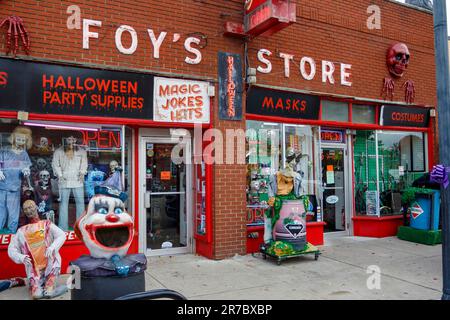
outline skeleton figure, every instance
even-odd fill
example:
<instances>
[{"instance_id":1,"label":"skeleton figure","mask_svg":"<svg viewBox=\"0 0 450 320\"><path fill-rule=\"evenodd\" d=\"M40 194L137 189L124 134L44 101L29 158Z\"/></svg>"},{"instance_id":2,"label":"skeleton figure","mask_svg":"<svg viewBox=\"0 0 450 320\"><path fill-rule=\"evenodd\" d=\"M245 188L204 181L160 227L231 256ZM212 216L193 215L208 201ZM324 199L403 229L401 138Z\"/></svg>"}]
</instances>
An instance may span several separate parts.
<instances>
[{"instance_id":1,"label":"skeleton figure","mask_svg":"<svg viewBox=\"0 0 450 320\"><path fill-rule=\"evenodd\" d=\"M39 172L39 185L45 190L49 188L50 186L50 174L47 170L43 170Z\"/></svg>"},{"instance_id":2,"label":"skeleton figure","mask_svg":"<svg viewBox=\"0 0 450 320\"><path fill-rule=\"evenodd\" d=\"M47 170L43 170L38 173L39 178L38 182L36 186L36 202L38 206L38 211L41 217L48 220L54 222L54 211L52 210L53 200L53 196L51 188L51 178L50 174Z\"/></svg>"},{"instance_id":3,"label":"skeleton figure","mask_svg":"<svg viewBox=\"0 0 450 320\"><path fill-rule=\"evenodd\" d=\"M6 39L6 52L7 56L11 51L15 57L19 48L19 36L20 36L24 49L28 56L30 52L30 41L22 19L21 17L15 16L9 16L0 22L0 29L5 26L8 28ZM14 37L14 47L12 47L12 40Z\"/></svg>"},{"instance_id":4,"label":"skeleton figure","mask_svg":"<svg viewBox=\"0 0 450 320\"><path fill-rule=\"evenodd\" d=\"M396 43L391 45L387 51L386 58L386 62L389 72L393 78L398 79L402 78L407 70L410 62L410 53L408 47L403 43ZM387 77L384 80L383 89L381 94L385 100L393 100L394 95L395 85L394 79ZM404 83L403 87L405 88L405 99L407 103L413 103L415 95L414 81L409 80Z\"/></svg>"}]
</instances>

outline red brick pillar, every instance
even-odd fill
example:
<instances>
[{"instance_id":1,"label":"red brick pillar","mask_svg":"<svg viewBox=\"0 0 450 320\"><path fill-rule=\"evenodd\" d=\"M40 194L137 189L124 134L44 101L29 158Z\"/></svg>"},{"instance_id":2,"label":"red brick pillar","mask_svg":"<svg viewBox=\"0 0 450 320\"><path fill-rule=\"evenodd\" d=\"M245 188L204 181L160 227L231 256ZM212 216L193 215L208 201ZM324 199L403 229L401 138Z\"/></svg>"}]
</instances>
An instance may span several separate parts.
<instances>
[{"instance_id":1,"label":"red brick pillar","mask_svg":"<svg viewBox=\"0 0 450 320\"><path fill-rule=\"evenodd\" d=\"M225 135L227 129L243 129L245 132L245 120L237 121L222 121L218 120L218 104L216 101L214 116L214 127L222 132L224 139L224 164L214 165L213 186L214 184L213 205L213 220L214 232L213 236L214 254L214 259L222 259L231 257L237 254L241 255L246 254L246 164L237 164L237 154L238 150L235 146L234 150L226 150ZM226 155L233 151L235 161L234 164L225 164Z\"/></svg>"}]
</instances>

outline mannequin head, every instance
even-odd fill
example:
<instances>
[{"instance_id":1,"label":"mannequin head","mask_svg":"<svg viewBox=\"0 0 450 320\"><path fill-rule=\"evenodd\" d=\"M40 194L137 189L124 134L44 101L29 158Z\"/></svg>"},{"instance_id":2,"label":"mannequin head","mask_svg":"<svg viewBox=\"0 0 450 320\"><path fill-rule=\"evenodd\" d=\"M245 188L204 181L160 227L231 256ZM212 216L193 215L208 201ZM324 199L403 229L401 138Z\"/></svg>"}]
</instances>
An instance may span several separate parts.
<instances>
[{"instance_id":1,"label":"mannequin head","mask_svg":"<svg viewBox=\"0 0 450 320\"><path fill-rule=\"evenodd\" d=\"M38 209L38 208L36 204L33 200L26 200L23 204L22 208L25 215L31 222L38 220L39 220Z\"/></svg>"},{"instance_id":2,"label":"mannequin head","mask_svg":"<svg viewBox=\"0 0 450 320\"><path fill-rule=\"evenodd\" d=\"M13 148L17 149L26 150L30 149L32 146L32 131L28 128L21 126L17 126L14 130L10 136L9 141L13 147Z\"/></svg>"},{"instance_id":3,"label":"mannequin head","mask_svg":"<svg viewBox=\"0 0 450 320\"><path fill-rule=\"evenodd\" d=\"M81 145L83 140L80 132L70 132L69 134L62 139L64 150L65 151L73 150L76 151L78 150L79 145Z\"/></svg>"}]
</instances>

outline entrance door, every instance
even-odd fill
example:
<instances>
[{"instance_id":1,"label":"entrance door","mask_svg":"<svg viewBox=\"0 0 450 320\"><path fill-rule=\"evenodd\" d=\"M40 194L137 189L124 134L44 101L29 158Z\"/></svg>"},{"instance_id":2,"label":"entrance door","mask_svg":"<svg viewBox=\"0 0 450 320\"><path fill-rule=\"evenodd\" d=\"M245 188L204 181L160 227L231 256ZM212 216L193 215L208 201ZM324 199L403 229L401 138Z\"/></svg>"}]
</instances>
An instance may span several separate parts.
<instances>
[{"instance_id":1,"label":"entrance door","mask_svg":"<svg viewBox=\"0 0 450 320\"><path fill-rule=\"evenodd\" d=\"M191 221L191 167L185 163L190 157L190 142L183 144L170 138L162 138L140 137L140 167L139 176L141 189L140 194L141 198L140 241L146 255L161 255L192 252L191 245L192 226ZM176 153L182 156L183 163L172 160L172 150L176 146L183 151Z\"/></svg>"},{"instance_id":2,"label":"entrance door","mask_svg":"<svg viewBox=\"0 0 450 320\"><path fill-rule=\"evenodd\" d=\"M322 163L323 205L323 220L326 224L324 231L327 232L346 231L347 218L346 191L347 158L345 150L345 146L340 147L334 146L327 147L322 145L322 151L321 155Z\"/></svg>"}]
</instances>

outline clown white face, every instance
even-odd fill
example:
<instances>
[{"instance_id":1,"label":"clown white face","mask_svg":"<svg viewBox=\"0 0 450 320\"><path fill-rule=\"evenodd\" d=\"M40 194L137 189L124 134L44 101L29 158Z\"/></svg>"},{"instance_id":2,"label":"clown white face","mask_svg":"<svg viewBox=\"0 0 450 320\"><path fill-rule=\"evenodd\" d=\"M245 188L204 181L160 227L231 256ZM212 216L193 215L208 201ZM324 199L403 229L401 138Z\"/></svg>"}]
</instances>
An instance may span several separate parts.
<instances>
[{"instance_id":1,"label":"clown white face","mask_svg":"<svg viewBox=\"0 0 450 320\"><path fill-rule=\"evenodd\" d=\"M122 257L126 255L132 241L134 233L133 220L131 216L126 212L124 204L120 199L103 195L96 195L90 201L86 212L77 222L76 228L81 234L82 239L85 244L94 258L105 258L110 259L114 254Z\"/></svg>"}]
</instances>

